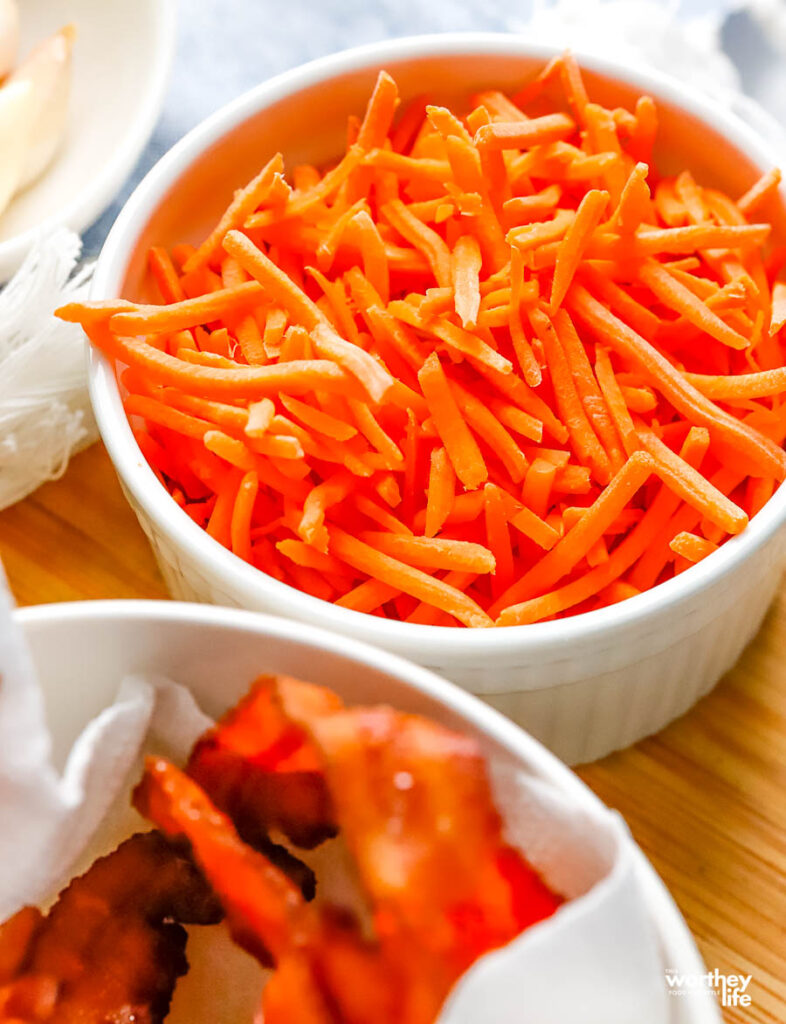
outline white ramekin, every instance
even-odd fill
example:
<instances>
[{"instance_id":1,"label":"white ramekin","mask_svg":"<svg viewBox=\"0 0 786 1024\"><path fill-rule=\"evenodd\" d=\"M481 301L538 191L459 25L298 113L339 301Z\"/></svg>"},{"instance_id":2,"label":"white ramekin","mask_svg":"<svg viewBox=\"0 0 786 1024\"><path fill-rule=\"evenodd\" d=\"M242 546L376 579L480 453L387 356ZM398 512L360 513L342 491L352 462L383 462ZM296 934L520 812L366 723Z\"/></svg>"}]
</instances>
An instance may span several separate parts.
<instances>
[{"instance_id":1,"label":"white ramekin","mask_svg":"<svg viewBox=\"0 0 786 1024\"><path fill-rule=\"evenodd\" d=\"M95 352L90 358L91 396L99 427L126 494L152 545L173 597L276 613L361 639L429 667L478 695L522 725L571 764L594 759L655 731L683 713L727 671L756 632L778 586L786 560L786 489L781 488L746 530L700 564L667 583L617 605L564 620L496 630L471 630L407 624L349 611L301 593L252 568L214 542L173 502L144 461L127 422L113 367ZM236 187L277 148L294 160L325 160L340 148L347 113L362 109L377 69L385 66L398 80L404 97L427 91L439 100L458 101L480 87L514 88L555 52L516 36L472 34L421 37L384 42L322 59L268 81L214 114L176 145L147 176L123 209L104 247L94 276L93 297L144 296L145 251L149 245L200 239ZM647 91L659 101L661 165L690 166L699 177L739 194L778 159L765 142L735 115L670 79L581 56L593 96L613 106ZM776 210L776 233L785 237L783 212Z\"/></svg>"},{"instance_id":2,"label":"white ramekin","mask_svg":"<svg viewBox=\"0 0 786 1024\"><path fill-rule=\"evenodd\" d=\"M581 781L542 746L489 707L419 667L367 645L294 622L235 610L176 603L139 601L106 601L40 606L18 612L42 685L56 764L61 767L73 743L88 721L112 703L122 678L136 673L168 676L189 688L205 711L216 717L234 703L260 671L291 674L333 687L349 701L363 703L383 701L404 710L424 714L478 738L487 756L520 768L555 788L579 812L596 810L602 804ZM631 838L641 890L660 941L664 966L683 974L698 975L707 972L686 925L659 877ZM716 1000L700 996L669 1000L672 1024L720 1024Z\"/></svg>"}]
</instances>

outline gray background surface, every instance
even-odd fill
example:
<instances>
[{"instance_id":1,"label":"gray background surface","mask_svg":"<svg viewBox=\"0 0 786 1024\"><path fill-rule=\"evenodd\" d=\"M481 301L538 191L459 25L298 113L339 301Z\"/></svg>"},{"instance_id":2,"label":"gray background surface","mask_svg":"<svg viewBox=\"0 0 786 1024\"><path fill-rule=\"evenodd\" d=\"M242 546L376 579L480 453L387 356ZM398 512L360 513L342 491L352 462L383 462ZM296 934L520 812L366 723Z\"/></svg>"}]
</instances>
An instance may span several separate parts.
<instances>
[{"instance_id":1,"label":"gray background surface","mask_svg":"<svg viewBox=\"0 0 786 1024\"><path fill-rule=\"evenodd\" d=\"M234 97L270 77L306 61L348 47L391 37L433 32L481 30L490 31L523 30L530 12L533 0L180 0L177 50L161 119L136 169L111 207L85 235L85 256L96 255L130 190L164 152L198 122ZM786 124L786 63L746 14L731 14L724 25L723 45L740 70L745 89ZM734 8L734 0L660 0L686 17Z\"/></svg>"}]
</instances>

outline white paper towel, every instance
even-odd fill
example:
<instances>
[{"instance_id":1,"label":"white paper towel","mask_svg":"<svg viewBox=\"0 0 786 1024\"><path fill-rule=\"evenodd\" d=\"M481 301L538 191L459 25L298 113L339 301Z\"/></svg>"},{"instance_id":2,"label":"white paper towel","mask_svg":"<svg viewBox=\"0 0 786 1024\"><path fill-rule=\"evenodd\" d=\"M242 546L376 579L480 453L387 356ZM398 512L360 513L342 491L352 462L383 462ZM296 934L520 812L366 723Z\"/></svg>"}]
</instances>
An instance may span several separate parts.
<instances>
[{"instance_id":1,"label":"white paper towel","mask_svg":"<svg viewBox=\"0 0 786 1024\"><path fill-rule=\"evenodd\" d=\"M87 392L86 365L86 341L79 325L63 323L51 315L59 305L87 297L92 269L88 267L74 273L81 250L80 238L62 227L38 240L15 276L0 292L0 510L19 500L46 481L60 476L73 453L96 439L97 433Z\"/></svg>"}]
</instances>

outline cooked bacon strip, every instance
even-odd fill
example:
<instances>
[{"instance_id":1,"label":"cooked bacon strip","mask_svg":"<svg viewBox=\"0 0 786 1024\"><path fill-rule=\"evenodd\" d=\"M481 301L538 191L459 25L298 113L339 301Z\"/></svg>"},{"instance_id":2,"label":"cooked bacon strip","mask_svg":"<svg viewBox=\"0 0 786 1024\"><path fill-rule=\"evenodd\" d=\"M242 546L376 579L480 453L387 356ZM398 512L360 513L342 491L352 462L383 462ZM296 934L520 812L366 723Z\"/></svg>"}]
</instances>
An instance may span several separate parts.
<instances>
[{"instance_id":1,"label":"cooked bacon strip","mask_svg":"<svg viewBox=\"0 0 786 1024\"><path fill-rule=\"evenodd\" d=\"M332 803L324 781L320 755L306 731L286 714L285 707L300 708L304 713L318 714L342 708L341 700L331 691L285 677L261 676L247 696L220 721L215 728L200 738L191 754L186 770L219 808L230 817L244 841L267 852L269 829L280 828L296 845L306 848L314 846L335 833Z\"/></svg>"},{"instance_id":2,"label":"cooked bacon strip","mask_svg":"<svg viewBox=\"0 0 786 1024\"><path fill-rule=\"evenodd\" d=\"M96 861L85 874L71 882L45 917L28 907L0 929L0 964L4 966L6 985L0 992L0 1021L17 1024L21 1021L47 1021L78 1024L136 1021L158 1024L166 1018L177 978L186 972L186 933L181 923L208 924L221 920L220 906L193 864L156 832L134 835L112 853Z\"/></svg>"}]
</instances>

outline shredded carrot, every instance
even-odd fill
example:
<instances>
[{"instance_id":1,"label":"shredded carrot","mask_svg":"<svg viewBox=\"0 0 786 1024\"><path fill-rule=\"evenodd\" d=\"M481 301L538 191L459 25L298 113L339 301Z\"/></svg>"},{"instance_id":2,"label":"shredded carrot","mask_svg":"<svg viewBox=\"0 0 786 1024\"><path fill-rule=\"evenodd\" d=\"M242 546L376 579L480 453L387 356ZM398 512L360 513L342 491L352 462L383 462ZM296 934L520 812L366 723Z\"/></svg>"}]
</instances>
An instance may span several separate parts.
<instances>
[{"instance_id":1,"label":"shredded carrot","mask_svg":"<svg viewBox=\"0 0 786 1024\"><path fill-rule=\"evenodd\" d=\"M424 532L427 537L434 537L441 530L453 507L455 495L455 473L444 447L433 448L431 455L427 497L425 527Z\"/></svg>"},{"instance_id":2,"label":"shredded carrot","mask_svg":"<svg viewBox=\"0 0 786 1024\"><path fill-rule=\"evenodd\" d=\"M561 304L583 257L585 249L592 234L598 225L608 202L608 193L596 190L590 190L585 194L576 212L575 218L568 227L557 254L553 277L550 303L552 311L556 311Z\"/></svg>"},{"instance_id":3,"label":"shredded carrot","mask_svg":"<svg viewBox=\"0 0 786 1024\"><path fill-rule=\"evenodd\" d=\"M504 591L512 583L514 576L514 557L508 521L508 513L502 490L496 485L487 483L484 488L484 507L487 545L492 554L495 564L492 582L492 595L496 595Z\"/></svg>"},{"instance_id":4,"label":"shredded carrot","mask_svg":"<svg viewBox=\"0 0 786 1024\"><path fill-rule=\"evenodd\" d=\"M264 436L271 424L275 415L275 404L269 399L263 399L260 401L249 405L247 422L244 428L245 433L250 437L257 438Z\"/></svg>"},{"instance_id":5,"label":"shredded carrot","mask_svg":"<svg viewBox=\"0 0 786 1024\"><path fill-rule=\"evenodd\" d=\"M543 311L534 308L530 314L537 333L543 345L549 367L556 402L560 417L570 432L572 445L581 462L590 465L597 480L605 486L611 478L610 462L586 415L584 407L579 397L570 368L559 338L552 323Z\"/></svg>"},{"instance_id":6,"label":"shredded carrot","mask_svg":"<svg viewBox=\"0 0 786 1024\"><path fill-rule=\"evenodd\" d=\"M466 488L475 489L486 481L488 473L482 454L459 409L437 355L432 353L418 373L418 378L436 428L457 476Z\"/></svg>"},{"instance_id":7,"label":"shredded carrot","mask_svg":"<svg viewBox=\"0 0 786 1024\"><path fill-rule=\"evenodd\" d=\"M771 441L714 405L696 390L685 378L660 352L607 310L580 285L572 290L572 308L577 315L597 336L637 366L652 383L692 423L707 426L721 434L767 474L781 481L786 474L786 453Z\"/></svg>"},{"instance_id":8,"label":"shredded carrot","mask_svg":"<svg viewBox=\"0 0 786 1024\"><path fill-rule=\"evenodd\" d=\"M480 248L476 239L470 235L461 235L454 245L452 270L456 312L465 328L472 329L476 326L480 303L479 276L482 262Z\"/></svg>"},{"instance_id":9,"label":"shredded carrot","mask_svg":"<svg viewBox=\"0 0 786 1024\"><path fill-rule=\"evenodd\" d=\"M493 622L478 604L464 594L440 580L383 553L334 526L331 530L330 552L354 567L380 581L396 588L453 615L466 625L478 627L491 626Z\"/></svg>"},{"instance_id":10,"label":"shredded carrot","mask_svg":"<svg viewBox=\"0 0 786 1024\"><path fill-rule=\"evenodd\" d=\"M149 269L157 284L162 297L167 303L183 301L186 297L180 278L169 255L166 250L160 247L152 247L148 255Z\"/></svg>"},{"instance_id":11,"label":"shredded carrot","mask_svg":"<svg viewBox=\"0 0 786 1024\"><path fill-rule=\"evenodd\" d=\"M394 80L382 70L379 74L362 122L359 127L356 143L363 149L369 150L382 145L390 132L396 107L399 101L398 89Z\"/></svg>"},{"instance_id":12,"label":"shredded carrot","mask_svg":"<svg viewBox=\"0 0 786 1024\"><path fill-rule=\"evenodd\" d=\"M234 471L223 474L221 480L215 483L215 501L205 529L207 534L224 546L231 549L232 541L231 528L234 509L239 486L244 474Z\"/></svg>"},{"instance_id":13,"label":"shredded carrot","mask_svg":"<svg viewBox=\"0 0 786 1024\"><path fill-rule=\"evenodd\" d=\"M495 558L488 549L478 544L450 539L408 536L402 534L368 531L360 534L360 538L375 549L400 560L423 568L467 571L477 573L488 573L495 571Z\"/></svg>"},{"instance_id":14,"label":"shredded carrot","mask_svg":"<svg viewBox=\"0 0 786 1024\"><path fill-rule=\"evenodd\" d=\"M651 195L646 181L649 171L648 164L640 162L632 169L623 189L618 205L614 213L613 221L619 228L621 234L629 236L633 234L640 225L647 220L650 210Z\"/></svg>"},{"instance_id":15,"label":"shredded carrot","mask_svg":"<svg viewBox=\"0 0 786 1024\"><path fill-rule=\"evenodd\" d=\"M350 475L345 472L340 472L311 489L303 504L301 519L297 529L298 533L303 540L323 552L327 552L328 536L324 523L326 511L332 506L344 500L351 491L352 484Z\"/></svg>"},{"instance_id":16,"label":"shredded carrot","mask_svg":"<svg viewBox=\"0 0 786 1024\"><path fill-rule=\"evenodd\" d=\"M652 290L654 295L666 306L679 313L705 333L732 348L745 349L751 341L741 335L710 310L707 305L695 296L693 292L678 281L669 271L656 261L646 261L639 271L639 278Z\"/></svg>"},{"instance_id":17,"label":"shredded carrot","mask_svg":"<svg viewBox=\"0 0 786 1024\"><path fill-rule=\"evenodd\" d=\"M249 470L243 477L240 483L232 512L230 530L232 552L249 562L251 555L251 545L250 530L254 507L259 487L259 481L257 473Z\"/></svg>"},{"instance_id":18,"label":"shredded carrot","mask_svg":"<svg viewBox=\"0 0 786 1024\"><path fill-rule=\"evenodd\" d=\"M575 124L571 118L564 114L556 113L524 121L518 120L511 122L494 122L480 127L474 139L478 146L493 149L526 149L568 138L575 130Z\"/></svg>"},{"instance_id":19,"label":"shredded carrot","mask_svg":"<svg viewBox=\"0 0 786 1024\"><path fill-rule=\"evenodd\" d=\"M764 174L737 202L740 212L747 216L756 211L778 190L781 182L781 172L778 168L774 168Z\"/></svg>"},{"instance_id":20,"label":"shredded carrot","mask_svg":"<svg viewBox=\"0 0 786 1024\"><path fill-rule=\"evenodd\" d=\"M261 205L272 186L275 176L283 172L284 164L281 154L276 154L247 186L235 194L232 202L222 216L216 227L198 249L188 257L183 267L184 273L191 273L199 269L209 262L220 249L223 240L228 231L241 227L249 215Z\"/></svg>"},{"instance_id":21,"label":"shredded carrot","mask_svg":"<svg viewBox=\"0 0 786 1024\"><path fill-rule=\"evenodd\" d=\"M522 304L525 285L523 277L524 269L522 253L517 246L511 249L510 279L511 281L508 320L508 325L511 337L512 346L526 384L533 388L537 387L542 381L542 370L531 344L524 331L522 320Z\"/></svg>"},{"instance_id":22,"label":"shredded carrot","mask_svg":"<svg viewBox=\"0 0 786 1024\"><path fill-rule=\"evenodd\" d=\"M558 468L553 461L547 458L537 457L527 471L522 489L522 500L527 507L541 518L544 518L551 503L552 492Z\"/></svg>"},{"instance_id":23,"label":"shredded carrot","mask_svg":"<svg viewBox=\"0 0 786 1024\"><path fill-rule=\"evenodd\" d=\"M515 528L542 548L549 551L560 538L560 533L538 516L530 508L522 507L508 520Z\"/></svg>"},{"instance_id":24,"label":"shredded carrot","mask_svg":"<svg viewBox=\"0 0 786 1024\"><path fill-rule=\"evenodd\" d=\"M657 104L643 95L629 109L604 107L588 92L577 59L564 53L510 97L485 89L461 112L418 97L399 110L398 85L383 70L364 110L350 112L345 148L327 168L302 163L288 174L278 153L232 199L201 245L152 246L142 295L159 297L157 306L122 300L68 304L57 315L82 325L92 344L118 365L125 409L143 455L182 513L255 569L342 608L428 627L521 625L623 602L685 570L745 529L786 476L786 247L783 243L779 170L769 169L738 199L704 183L694 169L658 167Z\"/></svg>"},{"instance_id":25,"label":"shredded carrot","mask_svg":"<svg viewBox=\"0 0 786 1024\"><path fill-rule=\"evenodd\" d=\"M551 587L570 571L603 535L608 526L626 506L632 497L646 481L654 470L654 461L647 453L637 452L629 460L594 504L578 522L542 559L495 602L491 609L492 614L501 612L505 609Z\"/></svg>"},{"instance_id":26,"label":"shredded carrot","mask_svg":"<svg viewBox=\"0 0 786 1024\"><path fill-rule=\"evenodd\" d=\"M596 346L596 353L595 374L614 423L626 452L629 456L640 447L634 424L625 397L614 372L607 350L601 346Z\"/></svg>"},{"instance_id":27,"label":"shredded carrot","mask_svg":"<svg viewBox=\"0 0 786 1024\"><path fill-rule=\"evenodd\" d=\"M717 550L717 545L710 541L689 532L683 531L675 536L670 543L669 546L674 553L695 563Z\"/></svg>"}]
</instances>

